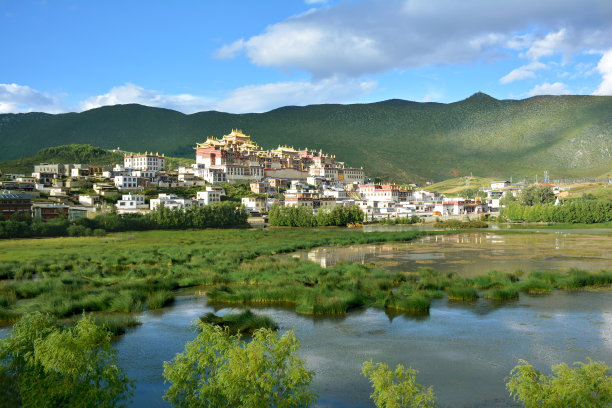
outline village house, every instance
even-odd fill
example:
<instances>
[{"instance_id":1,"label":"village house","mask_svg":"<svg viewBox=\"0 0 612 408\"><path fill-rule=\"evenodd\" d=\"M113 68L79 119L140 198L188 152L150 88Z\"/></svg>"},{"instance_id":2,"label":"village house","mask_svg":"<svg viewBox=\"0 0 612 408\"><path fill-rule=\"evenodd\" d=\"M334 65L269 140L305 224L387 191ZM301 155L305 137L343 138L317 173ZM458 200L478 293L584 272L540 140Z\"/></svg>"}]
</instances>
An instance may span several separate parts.
<instances>
[{"instance_id":1,"label":"village house","mask_svg":"<svg viewBox=\"0 0 612 408\"><path fill-rule=\"evenodd\" d=\"M241 200L243 206L248 210L252 212L261 212L266 211L267 205L267 199L264 197L243 197Z\"/></svg>"},{"instance_id":2,"label":"village house","mask_svg":"<svg viewBox=\"0 0 612 408\"><path fill-rule=\"evenodd\" d=\"M115 206L118 214L143 212L150 207L145 203L145 196L141 194L135 194L129 193L122 195L122 200L118 200Z\"/></svg>"},{"instance_id":3,"label":"village house","mask_svg":"<svg viewBox=\"0 0 612 408\"><path fill-rule=\"evenodd\" d=\"M32 203L32 216L41 218L44 221L61 217L68 217L69 213L69 206L59 203Z\"/></svg>"},{"instance_id":4,"label":"village house","mask_svg":"<svg viewBox=\"0 0 612 408\"><path fill-rule=\"evenodd\" d=\"M8 219L17 214L30 215L31 211L32 199L30 195L18 192L4 190L0 192L0 214L3 219Z\"/></svg>"},{"instance_id":5,"label":"village house","mask_svg":"<svg viewBox=\"0 0 612 408\"><path fill-rule=\"evenodd\" d=\"M135 189L139 187L138 182L139 178L135 176L127 175L123 175L119 176L115 176L113 180L116 188L121 190Z\"/></svg>"},{"instance_id":6,"label":"village house","mask_svg":"<svg viewBox=\"0 0 612 408\"><path fill-rule=\"evenodd\" d=\"M158 195L158 198L150 200L150 210L155 210L157 207L162 206L169 209L184 209L192 205L192 200L183 198L172 194L167 194L163 193Z\"/></svg>"},{"instance_id":7,"label":"village house","mask_svg":"<svg viewBox=\"0 0 612 408\"><path fill-rule=\"evenodd\" d=\"M222 196L226 195L225 190L220 187L211 186L207 186L205 191L201 191L197 192L196 197L199 206L208 205L213 203L220 202Z\"/></svg>"},{"instance_id":8,"label":"village house","mask_svg":"<svg viewBox=\"0 0 612 408\"><path fill-rule=\"evenodd\" d=\"M494 190L501 190L505 188L510 186L512 184L508 181L505 180L501 181L492 181L491 184L491 189Z\"/></svg>"}]
</instances>

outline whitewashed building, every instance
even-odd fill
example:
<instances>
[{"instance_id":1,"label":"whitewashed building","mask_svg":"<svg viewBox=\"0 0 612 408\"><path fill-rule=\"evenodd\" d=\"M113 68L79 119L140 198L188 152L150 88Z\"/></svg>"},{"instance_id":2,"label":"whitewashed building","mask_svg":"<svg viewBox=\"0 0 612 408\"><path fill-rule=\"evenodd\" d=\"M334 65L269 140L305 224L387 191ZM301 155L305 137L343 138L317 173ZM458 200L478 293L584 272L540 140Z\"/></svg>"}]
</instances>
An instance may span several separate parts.
<instances>
[{"instance_id":1,"label":"whitewashed building","mask_svg":"<svg viewBox=\"0 0 612 408\"><path fill-rule=\"evenodd\" d=\"M119 214L126 213L142 212L150 207L145 203L145 196L140 194L133 194L129 193L122 195L122 199L117 201L116 206L117 211Z\"/></svg>"},{"instance_id":2,"label":"whitewashed building","mask_svg":"<svg viewBox=\"0 0 612 408\"><path fill-rule=\"evenodd\" d=\"M261 212L266 210L266 206L267 202L266 198L260 197L243 197L241 200L243 205L247 210Z\"/></svg>"},{"instance_id":3,"label":"whitewashed building","mask_svg":"<svg viewBox=\"0 0 612 408\"><path fill-rule=\"evenodd\" d=\"M205 191L201 191L197 192L196 199L199 206L207 205L221 201L221 197L225 195L225 191L222 187L207 186Z\"/></svg>"},{"instance_id":4,"label":"whitewashed building","mask_svg":"<svg viewBox=\"0 0 612 408\"><path fill-rule=\"evenodd\" d=\"M145 151L145 154L133 154L124 156L124 167L138 170L153 171L162 171L165 167L165 156L163 155L149 153Z\"/></svg>"},{"instance_id":5,"label":"whitewashed building","mask_svg":"<svg viewBox=\"0 0 612 408\"><path fill-rule=\"evenodd\" d=\"M138 187L138 177L129 175L122 175L120 176L115 176L113 180L116 187L120 190L134 189Z\"/></svg>"},{"instance_id":6,"label":"whitewashed building","mask_svg":"<svg viewBox=\"0 0 612 408\"><path fill-rule=\"evenodd\" d=\"M492 190L496 190L503 189L510 186L512 184L508 181L505 180L501 181L492 181L491 184L491 188Z\"/></svg>"},{"instance_id":7,"label":"whitewashed building","mask_svg":"<svg viewBox=\"0 0 612 408\"><path fill-rule=\"evenodd\" d=\"M162 205L166 208L173 209L184 209L192 205L192 200L183 198L172 194L159 194L157 199L150 199L150 209L155 210L158 206Z\"/></svg>"}]
</instances>

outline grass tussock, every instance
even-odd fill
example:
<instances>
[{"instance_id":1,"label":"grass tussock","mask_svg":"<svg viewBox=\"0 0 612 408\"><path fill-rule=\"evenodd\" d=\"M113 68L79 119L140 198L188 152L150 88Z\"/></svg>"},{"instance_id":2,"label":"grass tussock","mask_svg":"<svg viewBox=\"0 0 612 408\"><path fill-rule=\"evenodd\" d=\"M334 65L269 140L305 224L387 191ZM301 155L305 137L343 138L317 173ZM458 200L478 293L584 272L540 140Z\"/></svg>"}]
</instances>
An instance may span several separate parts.
<instances>
[{"instance_id":1,"label":"grass tussock","mask_svg":"<svg viewBox=\"0 0 612 408\"><path fill-rule=\"evenodd\" d=\"M510 287L496 288L492 289L487 292L485 298L493 300L498 301L502 301L519 300L519 292L517 288L512 286L508 286Z\"/></svg>"},{"instance_id":2,"label":"grass tussock","mask_svg":"<svg viewBox=\"0 0 612 408\"><path fill-rule=\"evenodd\" d=\"M478 291L474 288L470 287L452 287L447 290L449 300L456 301L474 301L478 299L479 295Z\"/></svg>"},{"instance_id":3,"label":"grass tussock","mask_svg":"<svg viewBox=\"0 0 612 408\"><path fill-rule=\"evenodd\" d=\"M93 320L96 325L101 326L107 328L111 332L113 336L118 336L123 334L130 328L136 327L142 324L136 317L130 315L122 314L98 314L93 317Z\"/></svg>"},{"instance_id":4,"label":"grass tussock","mask_svg":"<svg viewBox=\"0 0 612 408\"><path fill-rule=\"evenodd\" d=\"M269 317L255 314L250 309L236 314L227 314L222 316L218 316L211 312L207 313L199 318L204 323L212 324L227 328L230 334L238 334L236 333L250 334L259 329L264 328L274 330L278 330L278 325Z\"/></svg>"},{"instance_id":5,"label":"grass tussock","mask_svg":"<svg viewBox=\"0 0 612 408\"><path fill-rule=\"evenodd\" d=\"M418 293L413 294L409 296L398 296L390 292L385 301L384 308L405 312L410 314L419 315L428 314L430 307L430 298L429 298Z\"/></svg>"}]
</instances>

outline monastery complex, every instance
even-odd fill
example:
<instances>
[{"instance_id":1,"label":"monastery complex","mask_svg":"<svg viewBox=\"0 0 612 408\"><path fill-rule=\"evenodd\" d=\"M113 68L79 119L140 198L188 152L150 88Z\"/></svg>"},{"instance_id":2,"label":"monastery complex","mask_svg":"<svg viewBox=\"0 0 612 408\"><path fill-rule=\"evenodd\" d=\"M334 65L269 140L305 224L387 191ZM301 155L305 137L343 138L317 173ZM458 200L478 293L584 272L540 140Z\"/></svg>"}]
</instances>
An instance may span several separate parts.
<instances>
[{"instance_id":1,"label":"monastery complex","mask_svg":"<svg viewBox=\"0 0 612 408\"><path fill-rule=\"evenodd\" d=\"M260 181L266 178L277 178L306 181L310 178L314 179L318 178L346 184L358 183L363 185L365 178L363 169L346 167L343 162L337 162L334 155L325 154L321 151L317 152L307 149L297 150L292 147L279 145L276 149L264 150L247 135L239 130L232 130L231 134L224 135L221 139L209 138L195 147L196 155L195 175L213 184L238 180Z\"/></svg>"}]
</instances>

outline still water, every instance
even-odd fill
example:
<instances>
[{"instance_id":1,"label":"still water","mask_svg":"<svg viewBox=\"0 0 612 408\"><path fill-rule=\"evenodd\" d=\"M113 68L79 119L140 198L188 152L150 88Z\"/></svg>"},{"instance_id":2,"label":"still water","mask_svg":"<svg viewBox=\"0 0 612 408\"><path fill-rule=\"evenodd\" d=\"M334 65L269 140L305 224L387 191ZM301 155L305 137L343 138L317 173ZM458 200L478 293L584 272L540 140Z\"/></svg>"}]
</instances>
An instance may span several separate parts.
<instances>
[{"instance_id":1,"label":"still water","mask_svg":"<svg viewBox=\"0 0 612 408\"><path fill-rule=\"evenodd\" d=\"M292 311L280 308L258 308L255 312L271 316L280 326L282 331L294 329L301 345L300 352L308 367L315 372L313 387L319 396L318 407L371 407L369 382L359 373L362 363L370 359L391 365L404 364L419 370L417 382L433 387L441 407L514 407L505 390L504 379L520 357L543 370L562 362L584 361L587 356L612 364L612 291L576 291L540 296L522 295L519 301L499 304L482 299L473 303L453 303L443 299L433 301L429 316L418 318L401 315L393 317L378 309L365 309L352 312L342 318L316 318L298 315ZM566 269L572 266L593 270L612 269L612 240L605 236L575 236L570 234L514 235L484 233L425 238L412 244L391 244L337 248L318 248L314 253L333 253L326 264L345 259L405 270L425 266L471 275L492 270ZM182 296L167 310L141 313L142 326L130 331L116 342L120 363L136 381L135 407L166 407L161 398L166 388L162 378L163 361L168 361L195 337L189 323L206 312L214 310L203 297ZM293 255L312 260L310 250ZM317 255L314 260L320 262L323 256ZM220 314L235 310L223 309Z\"/></svg>"},{"instance_id":2,"label":"still water","mask_svg":"<svg viewBox=\"0 0 612 408\"><path fill-rule=\"evenodd\" d=\"M344 318L314 318L277 308L260 308L255 312L268 315L278 322L282 331L294 328L301 345L300 353L315 376L313 387L319 396L318 407L370 407L370 384L360 373L362 363L368 360L381 361L393 366L400 363L420 370L416 380L425 385L433 385L440 407L514 407L504 387L504 379L520 357L544 370L554 364L565 362L584 361L587 356L610 363L612 359L612 292L561 292L542 297L521 296L521 300L500 306L484 300L469 304L450 303L445 300L434 300L429 317L419 319L401 315L391 318L381 310L367 309L350 313ZM162 362L169 360L196 336L189 326L191 321L204 313L212 310L203 298L181 297L173 307L162 312L142 313L142 326L130 331L116 342L120 363L137 382L133 407L166 407L161 398L166 388L162 376Z\"/></svg>"},{"instance_id":3,"label":"still water","mask_svg":"<svg viewBox=\"0 0 612 408\"><path fill-rule=\"evenodd\" d=\"M294 257L319 263L325 267L342 260L376 265L389 269L405 271L415 271L420 267L429 267L442 272L455 272L460 275L469 277L487 273L492 270L511 271L549 270L564 271L574 268L589 270L612 269L612 238L604 235L588 235L561 233L543 234L500 234L485 232L450 235L427 236L411 242L344 246L327 246L304 250L284 255L286 257Z\"/></svg>"}]
</instances>

